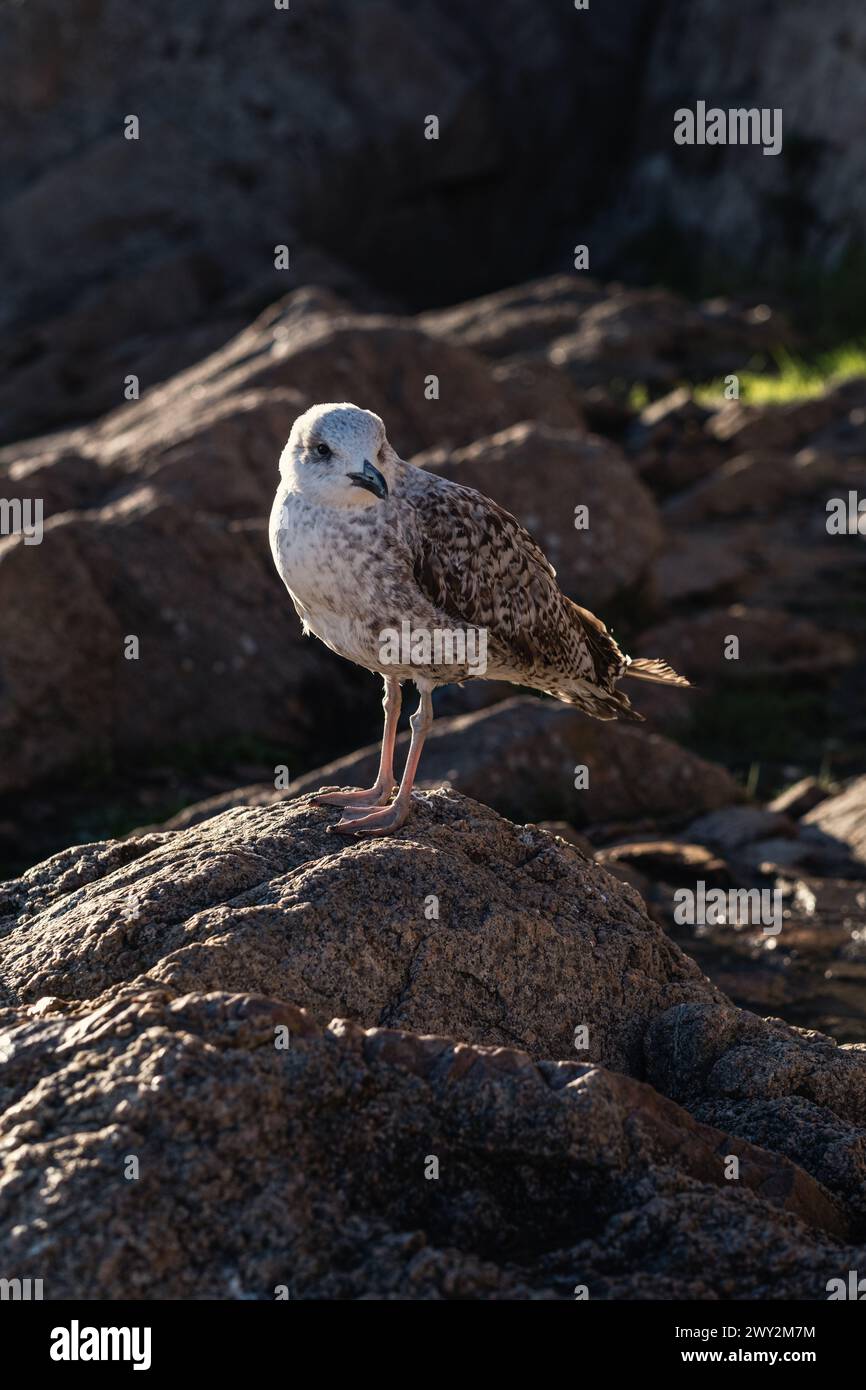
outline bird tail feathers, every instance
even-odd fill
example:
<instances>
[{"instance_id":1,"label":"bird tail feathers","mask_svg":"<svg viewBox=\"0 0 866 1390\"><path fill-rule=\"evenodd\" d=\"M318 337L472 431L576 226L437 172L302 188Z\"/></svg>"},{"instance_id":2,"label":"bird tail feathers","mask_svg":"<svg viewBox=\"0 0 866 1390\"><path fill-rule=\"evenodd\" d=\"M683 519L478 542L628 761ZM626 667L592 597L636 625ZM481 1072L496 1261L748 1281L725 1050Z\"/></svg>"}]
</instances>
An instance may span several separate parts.
<instances>
[{"instance_id":1,"label":"bird tail feathers","mask_svg":"<svg viewBox=\"0 0 866 1390\"><path fill-rule=\"evenodd\" d=\"M667 663L660 659L630 659L623 672L623 676L628 676L656 683L684 687L690 687L691 683L684 677L679 674Z\"/></svg>"}]
</instances>

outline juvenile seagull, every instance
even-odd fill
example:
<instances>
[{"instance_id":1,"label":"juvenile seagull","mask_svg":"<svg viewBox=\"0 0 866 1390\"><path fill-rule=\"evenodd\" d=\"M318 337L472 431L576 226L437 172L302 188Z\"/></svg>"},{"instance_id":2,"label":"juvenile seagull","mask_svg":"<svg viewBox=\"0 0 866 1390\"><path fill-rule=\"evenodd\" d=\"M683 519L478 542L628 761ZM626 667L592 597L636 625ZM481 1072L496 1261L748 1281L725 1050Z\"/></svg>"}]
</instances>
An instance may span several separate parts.
<instances>
[{"instance_id":1,"label":"juvenile seagull","mask_svg":"<svg viewBox=\"0 0 866 1390\"><path fill-rule=\"evenodd\" d=\"M623 675L681 687L690 684L661 660L630 660L597 617L560 593L550 561L514 517L479 492L402 461L389 444L381 417L347 402L315 405L296 420L279 462L281 479L270 516L269 537L275 564L304 626L336 653L384 677L384 730L378 776L369 790L327 790L315 800L344 809L335 831L382 836L405 823L424 741L433 720L431 691L438 686L479 676L478 663L456 658L468 655L471 635L486 634L486 678L536 688L601 719L642 719L616 685ZM407 621L413 633L452 632L455 649L418 665L409 651L386 651L382 633L404 630ZM394 748L401 703L401 682L412 680L420 692L404 774L394 801Z\"/></svg>"}]
</instances>

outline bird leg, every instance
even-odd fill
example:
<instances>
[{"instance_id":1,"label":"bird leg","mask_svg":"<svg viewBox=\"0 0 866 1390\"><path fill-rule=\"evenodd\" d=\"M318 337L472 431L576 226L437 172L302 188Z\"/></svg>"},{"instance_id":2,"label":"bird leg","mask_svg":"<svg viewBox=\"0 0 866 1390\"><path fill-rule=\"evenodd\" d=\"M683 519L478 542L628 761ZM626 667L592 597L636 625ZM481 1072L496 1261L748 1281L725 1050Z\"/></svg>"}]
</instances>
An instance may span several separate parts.
<instances>
[{"instance_id":1,"label":"bird leg","mask_svg":"<svg viewBox=\"0 0 866 1390\"><path fill-rule=\"evenodd\" d=\"M397 728L402 702L400 683L397 678L388 676L385 680L385 689L383 703L385 718L379 768L376 780L372 788L366 789L343 790L326 788L313 798L315 804L343 807L371 808L384 805L388 802L395 785L393 762Z\"/></svg>"},{"instance_id":2,"label":"bird leg","mask_svg":"<svg viewBox=\"0 0 866 1390\"><path fill-rule=\"evenodd\" d=\"M330 828L334 831L347 834L385 835L397 829L405 823L411 808L412 790L423 746L433 720L431 693L429 689L420 691L419 705L410 720L412 734L406 764L397 796L391 805L367 811L360 808L347 810L339 822Z\"/></svg>"}]
</instances>

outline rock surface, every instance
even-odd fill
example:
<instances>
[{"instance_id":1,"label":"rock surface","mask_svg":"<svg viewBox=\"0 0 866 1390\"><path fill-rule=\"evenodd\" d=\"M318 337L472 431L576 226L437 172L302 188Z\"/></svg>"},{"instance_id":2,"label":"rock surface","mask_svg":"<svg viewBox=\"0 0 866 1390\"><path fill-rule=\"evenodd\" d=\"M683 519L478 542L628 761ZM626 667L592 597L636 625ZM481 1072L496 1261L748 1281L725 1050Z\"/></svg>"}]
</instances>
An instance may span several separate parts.
<instances>
[{"instance_id":1,"label":"rock surface","mask_svg":"<svg viewBox=\"0 0 866 1390\"><path fill-rule=\"evenodd\" d=\"M805 825L813 827L824 835L847 846L853 858L866 866L866 777L855 780L845 791L823 800L803 817Z\"/></svg>"},{"instance_id":2,"label":"rock surface","mask_svg":"<svg viewBox=\"0 0 866 1390\"><path fill-rule=\"evenodd\" d=\"M6 887L2 904L4 1006L0 1015L0 1153L0 1247L8 1277L44 1277L47 1297L272 1299L281 1287L293 1298L572 1299L579 1284L594 1298L825 1298L826 1282L866 1254L849 1243L862 1226L866 1056L733 1008L646 915L639 897L574 848L536 828L513 826L471 800L442 792L420 800L412 821L397 837L355 845L332 841L328 812L302 802L229 813L189 830L69 850Z\"/></svg>"}]
</instances>

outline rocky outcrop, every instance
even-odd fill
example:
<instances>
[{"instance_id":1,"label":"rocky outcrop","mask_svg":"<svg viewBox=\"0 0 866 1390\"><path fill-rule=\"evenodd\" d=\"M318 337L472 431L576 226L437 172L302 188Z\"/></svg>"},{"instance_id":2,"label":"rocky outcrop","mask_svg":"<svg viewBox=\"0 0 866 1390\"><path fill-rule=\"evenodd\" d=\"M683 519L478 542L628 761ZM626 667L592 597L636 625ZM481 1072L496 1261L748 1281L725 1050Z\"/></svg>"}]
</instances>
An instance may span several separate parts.
<instances>
[{"instance_id":1,"label":"rocky outcrop","mask_svg":"<svg viewBox=\"0 0 866 1390\"><path fill-rule=\"evenodd\" d=\"M0 1013L0 1154L0 1246L7 1277L43 1277L46 1297L245 1298L572 1299L582 1286L591 1298L825 1298L827 1281L864 1257L850 1242L862 1225L866 1061L859 1051L735 1010L647 916L639 897L572 846L534 827L516 827L456 793L420 798L413 820L395 838L348 845L327 832L332 813L304 802L228 813L190 830L68 850L4 889L2 916L4 1007Z\"/></svg>"},{"instance_id":2,"label":"rocky outcrop","mask_svg":"<svg viewBox=\"0 0 866 1390\"><path fill-rule=\"evenodd\" d=\"M590 1298L743 1296L820 1298L828 1279L858 1254L835 1243L844 1228L835 1203L795 1165L698 1122L644 1084L577 1062L535 1062L525 1053L335 1020L325 1029L296 1007L258 996L217 993L170 998L155 990L105 1005L77 1020L48 1013L5 1032L7 1093L15 1109L0 1131L6 1174L0 1193L0 1222L16 1221L2 1245L5 1266L24 1278L39 1265L47 1298L247 1298L546 1299L572 1298L581 1284ZM52 1183L40 1160L62 1106L64 1135L53 1142ZM683 1243L689 1257L658 1261L658 1251ZM725 1181L734 1158L739 1179Z\"/></svg>"},{"instance_id":3,"label":"rocky outcrop","mask_svg":"<svg viewBox=\"0 0 866 1390\"><path fill-rule=\"evenodd\" d=\"M127 842L127 865L107 873L101 850L73 849L8 886L0 903L4 935L3 1002L14 1007L48 996L88 1001L158 983L177 993L251 990L309 1008L324 1022L338 1012L364 1022L455 1035L482 1043L525 1047L539 1056L570 1056L576 1026L590 1025L589 1059L641 1074L640 1039L650 1017L680 1001L717 998L696 967L647 922L641 901L574 849L531 827L517 829L473 801L443 791L421 801L406 835L379 843L345 845L328 833L333 814L302 802L228 812L183 832ZM567 964L591 954L596 966L583 975Z\"/></svg>"}]
</instances>

